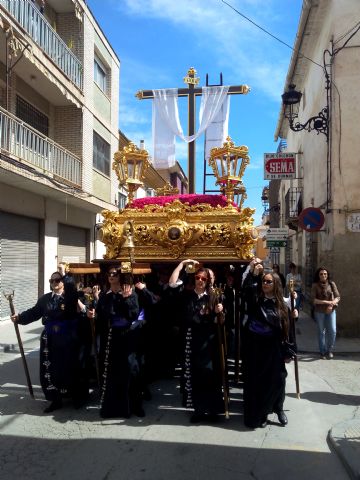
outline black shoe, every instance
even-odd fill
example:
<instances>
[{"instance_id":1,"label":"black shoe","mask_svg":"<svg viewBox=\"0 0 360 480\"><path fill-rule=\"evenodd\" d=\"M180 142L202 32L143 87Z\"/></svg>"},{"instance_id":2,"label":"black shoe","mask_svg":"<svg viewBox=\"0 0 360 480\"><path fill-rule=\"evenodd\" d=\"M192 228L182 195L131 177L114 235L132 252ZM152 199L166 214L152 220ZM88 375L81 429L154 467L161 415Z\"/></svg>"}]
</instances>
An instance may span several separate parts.
<instances>
[{"instance_id":1,"label":"black shoe","mask_svg":"<svg viewBox=\"0 0 360 480\"><path fill-rule=\"evenodd\" d=\"M264 420L264 421L259 424L255 424L247 422L244 422L245 426L248 428L255 430L257 428L265 428L267 425L267 419Z\"/></svg>"},{"instance_id":2,"label":"black shoe","mask_svg":"<svg viewBox=\"0 0 360 480\"><path fill-rule=\"evenodd\" d=\"M149 389L148 388L144 388L143 392L142 393L142 398L147 401L150 401L152 399L152 395Z\"/></svg>"},{"instance_id":3,"label":"black shoe","mask_svg":"<svg viewBox=\"0 0 360 480\"><path fill-rule=\"evenodd\" d=\"M73 400L73 405L75 409L79 409L85 405L86 403L86 399L75 399L77 400Z\"/></svg>"},{"instance_id":4,"label":"black shoe","mask_svg":"<svg viewBox=\"0 0 360 480\"><path fill-rule=\"evenodd\" d=\"M192 424L198 423L204 420L205 420L206 417L205 414L201 413L194 413L190 418L190 423L194 423Z\"/></svg>"},{"instance_id":5,"label":"black shoe","mask_svg":"<svg viewBox=\"0 0 360 480\"><path fill-rule=\"evenodd\" d=\"M219 418L217 414L215 413L208 413L210 414L206 415L207 420L211 423L217 423L219 420Z\"/></svg>"},{"instance_id":6,"label":"black shoe","mask_svg":"<svg viewBox=\"0 0 360 480\"><path fill-rule=\"evenodd\" d=\"M265 428L267 425L267 419L266 419L260 424L260 428Z\"/></svg>"},{"instance_id":7,"label":"black shoe","mask_svg":"<svg viewBox=\"0 0 360 480\"><path fill-rule=\"evenodd\" d=\"M52 402L51 402L49 406L44 409L44 413L51 413L51 412L56 410L62 408L62 402L61 400L57 400Z\"/></svg>"},{"instance_id":8,"label":"black shoe","mask_svg":"<svg viewBox=\"0 0 360 480\"><path fill-rule=\"evenodd\" d=\"M106 411L100 410L100 417L104 419L115 418L121 418L128 419L130 418L130 414L124 414L124 415L118 412L114 412L105 410Z\"/></svg>"},{"instance_id":9,"label":"black shoe","mask_svg":"<svg viewBox=\"0 0 360 480\"><path fill-rule=\"evenodd\" d=\"M279 411L281 412L277 412L278 419L281 425L284 426L288 424L288 420L286 415L284 411Z\"/></svg>"},{"instance_id":10,"label":"black shoe","mask_svg":"<svg viewBox=\"0 0 360 480\"><path fill-rule=\"evenodd\" d=\"M138 408L133 412L135 416L142 418L145 417L145 413L144 409L140 407L141 408Z\"/></svg>"}]
</instances>

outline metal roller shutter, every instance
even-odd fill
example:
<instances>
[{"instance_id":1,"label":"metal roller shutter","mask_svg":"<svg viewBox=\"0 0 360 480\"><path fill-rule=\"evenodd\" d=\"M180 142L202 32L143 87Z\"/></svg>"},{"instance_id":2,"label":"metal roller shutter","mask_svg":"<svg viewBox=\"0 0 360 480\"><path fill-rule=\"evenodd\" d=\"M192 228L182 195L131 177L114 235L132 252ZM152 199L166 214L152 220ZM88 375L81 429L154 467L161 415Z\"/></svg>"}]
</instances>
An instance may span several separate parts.
<instances>
[{"instance_id":1,"label":"metal roller shutter","mask_svg":"<svg viewBox=\"0 0 360 480\"><path fill-rule=\"evenodd\" d=\"M88 230L63 224L59 224L58 229L58 235L59 239L58 248L58 262L71 262L75 263L88 262L87 247Z\"/></svg>"},{"instance_id":2,"label":"metal roller shutter","mask_svg":"<svg viewBox=\"0 0 360 480\"><path fill-rule=\"evenodd\" d=\"M31 218L0 212L0 319L8 318L10 312L8 302L3 296L3 292L11 294L14 289L14 303L16 311L19 312L32 307L37 301L39 294L39 242L40 238L39 221Z\"/></svg>"}]
</instances>

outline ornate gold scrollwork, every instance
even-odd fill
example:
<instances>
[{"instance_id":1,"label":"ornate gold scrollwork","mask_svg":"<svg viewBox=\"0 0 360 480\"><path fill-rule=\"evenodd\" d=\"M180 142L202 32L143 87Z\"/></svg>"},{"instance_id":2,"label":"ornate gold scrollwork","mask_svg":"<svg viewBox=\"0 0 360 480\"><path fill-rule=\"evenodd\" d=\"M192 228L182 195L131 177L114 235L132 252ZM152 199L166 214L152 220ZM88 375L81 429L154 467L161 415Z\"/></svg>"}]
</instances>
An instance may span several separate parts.
<instances>
[{"instance_id":1,"label":"ornate gold scrollwork","mask_svg":"<svg viewBox=\"0 0 360 480\"><path fill-rule=\"evenodd\" d=\"M119 212L106 211L102 212L104 219L101 231L101 237L106 246L106 259L116 259L126 262L129 258L129 248L133 249L136 262L142 261L171 260L181 257L188 258L226 260L242 259L246 260L252 257L257 236L257 232L253 225L253 219L254 209L247 208L240 210L231 205L214 207L208 204L189 205L177 199L168 204L162 205L148 205L143 208L126 208Z\"/></svg>"},{"instance_id":2,"label":"ornate gold scrollwork","mask_svg":"<svg viewBox=\"0 0 360 480\"><path fill-rule=\"evenodd\" d=\"M121 262L121 263L120 267L121 273L132 273L132 263L130 262Z\"/></svg>"},{"instance_id":3,"label":"ornate gold scrollwork","mask_svg":"<svg viewBox=\"0 0 360 480\"><path fill-rule=\"evenodd\" d=\"M168 220L163 226L159 228L159 225L155 225L149 228L149 234L156 244L165 248L170 252L171 257L178 258L183 253L184 253L187 246L192 243L193 236L198 230L200 226L190 226L186 221L179 219L174 219L174 211L171 211Z\"/></svg>"},{"instance_id":4,"label":"ornate gold scrollwork","mask_svg":"<svg viewBox=\"0 0 360 480\"><path fill-rule=\"evenodd\" d=\"M186 75L183 79L184 83L189 84L196 85L199 83L200 79L200 78L195 76L197 72L194 67L190 67L190 68L187 73L187 77Z\"/></svg>"},{"instance_id":5,"label":"ornate gold scrollwork","mask_svg":"<svg viewBox=\"0 0 360 480\"><path fill-rule=\"evenodd\" d=\"M155 190L156 194L156 196L162 196L175 195L179 193L179 189L177 187L173 187L168 181L164 186Z\"/></svg>"}]
</instances>

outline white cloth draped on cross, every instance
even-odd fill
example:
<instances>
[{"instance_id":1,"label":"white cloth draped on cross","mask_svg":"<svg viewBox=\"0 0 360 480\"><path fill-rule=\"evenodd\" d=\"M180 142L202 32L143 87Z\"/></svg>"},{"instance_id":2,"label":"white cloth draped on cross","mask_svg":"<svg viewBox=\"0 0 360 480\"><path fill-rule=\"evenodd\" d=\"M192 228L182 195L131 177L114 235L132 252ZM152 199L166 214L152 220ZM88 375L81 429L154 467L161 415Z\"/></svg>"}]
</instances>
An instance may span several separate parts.
<instances>
[{"instance_id":1,"label":"white cloth draped on cross","mask_svg":"<svg viewBox=\"0 0 360 480\"><path fill-rule=\"evenodd\" d=\"M211 147L222 145L226 138L228 133L229 96L227 94L230 86L212 86L210 87L202 87L201 102L199 116L199 129L195 134L190 136L184 135L180 122L178 107L178 89L167 89L153 90L154 99L153 104L153 143L154 147L153 162L154 167L159 168L167 168L175 165L175 137L177 136L187 143L191 142L197 139L202 133L206 132L206 144L205 151L208 156Z\"/></svg>"}]
</instances>

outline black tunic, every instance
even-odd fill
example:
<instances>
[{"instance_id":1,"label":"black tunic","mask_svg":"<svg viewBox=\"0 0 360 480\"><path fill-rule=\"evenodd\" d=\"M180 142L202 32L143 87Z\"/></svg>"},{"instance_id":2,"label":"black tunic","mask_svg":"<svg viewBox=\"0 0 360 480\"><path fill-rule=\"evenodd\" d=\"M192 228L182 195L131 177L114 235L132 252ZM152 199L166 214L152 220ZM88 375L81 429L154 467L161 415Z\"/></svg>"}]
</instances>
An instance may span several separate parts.
<instances>
[{"instance_id":1,"label":"black tunic","mask_svg":"<svg viewBox=\"0 0 360 480\"><path fill-rule=\"evenodd\" d=\"M215 414L224 411L220 363L219 343L213 297L206 294L199 298L195 291L185 291L181 292L183 309L183 319L185 326L184 382L184 405L189 408L193 408L199 414L206 413Z\"/></svg>"},{"instance_id":2,"label":"black tunic","mask_svg":"<svg viewBox=\"0 0 360 480\"><path fill-rule=\"evenodd\" d=\"M46 399L50 401L58 400L61 396L61 392L68 391L75 401L79 401L79 369L79 349L77 303L77 296L75 291L72 295L54 295L50 292L39 298L35 306L19 314L19 324L25 325L33 322L41 318L44 328L40 340L40 381Z\"/></svg>"},{"instance_id":3,"label":"black tunic","mask_svg":"<svg viewBox=\"0 0 360 480\"><path fill-rule=\"evenodd\" d=\"M102 295L96 308L97 314L97 327L100 334L100 357L103 361L103 378L100 415L105 418L110 417L121 417L128 418L131 413L137 413L141 408L142 399L141 394L142 385L140 376L141 362L141 354L139 350L141 332L137 321L139 314L138 296L134 293L125 298L119 293L110 292Z\"/></svg>"},{"instance_id":4,"label":"black tunic","mask_svg":"<svg viewBox=\"0 0 360 480\"><path fill-rule=\"evenodd\" d=\"M279 315L276 308L274 300L258 296L259 287L257 279L250 273L244 284L248 318L247 329L243 350L243 361L244 383L243 397L244 403L244 424L252 428L258 427L265 421L268 414L282 412L285 396L285 387L287 372L285 366L282 344L284 338Z\"/></svg>"}]
</instances>

